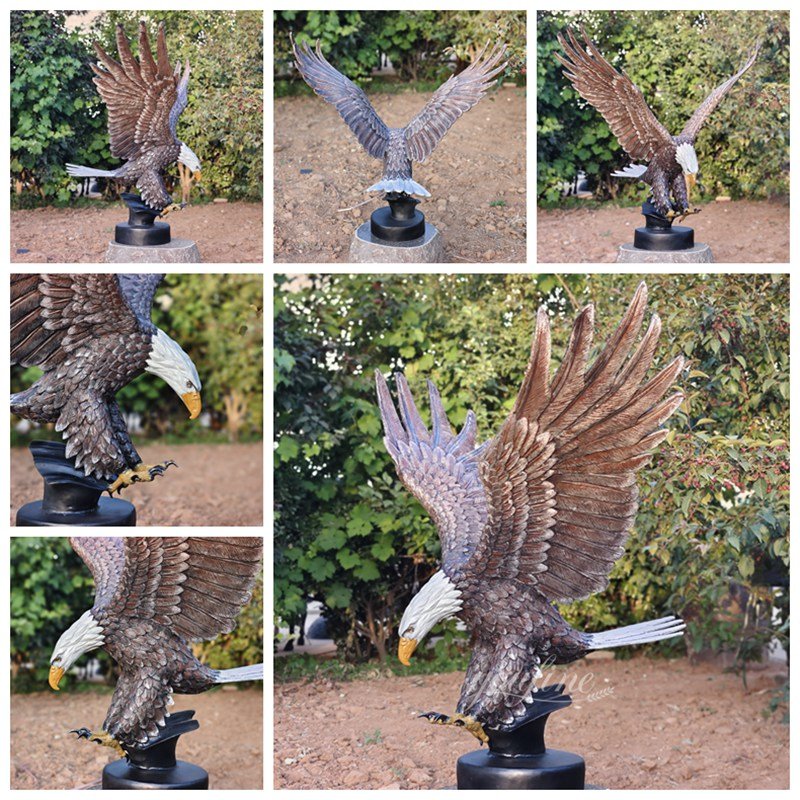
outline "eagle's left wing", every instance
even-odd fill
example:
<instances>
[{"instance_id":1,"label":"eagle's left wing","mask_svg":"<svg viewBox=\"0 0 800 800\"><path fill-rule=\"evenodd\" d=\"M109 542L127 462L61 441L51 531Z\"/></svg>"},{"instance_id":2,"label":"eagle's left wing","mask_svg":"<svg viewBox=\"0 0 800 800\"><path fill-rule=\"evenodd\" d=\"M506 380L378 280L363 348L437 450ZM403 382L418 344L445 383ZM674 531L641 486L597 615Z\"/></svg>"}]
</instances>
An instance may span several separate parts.
<instances>
[{"instance_id":1,"label":"eagle's left wing","mask_svg":"<svg viewBox=\"0 0 800 800\"><path fill-rule=\"evenodd\" d=\"M124 615L151 619L168 626L187 639L208 640L234 629L239 611L250 600L251 592L260 568L262 552L262 540L258 537L126 537L124 541L125 567L114 597L108 604L109 609Z\"/></svg>"},{"instance_id":2,"label":"eagle's left wing","mask_svg":"<svg viewBox=\"0 0 800 800\"><path fill-rule=\"evenodd\" d=\"M136 274L132 273L119 273L118 278L123 296L138 318L145 321L150 319L153 300L156 290L164 277L163 273Z\"/></svg>"},{"instance_id":3,"label":"eagle's left wing","mask_svg":"<svg viewBox=\"0 0 800 800\"><path fill-rule=\"evenodd\" d=\"M687 138L694 142L700 130L720 102L744 73L750 69L756 60L761 46L759 41L746 62L740 70L713 90L698 108L686 124L680 135L681 138Z\"/></svg>"},{"instance_id":4,"label":"eagle's left wing","mask_svg":"<svg viewBox=\"0 0 800 800\"><path fill-rule=\"evenodd\" d=\"M513 411L485 452L479 470L489 498L489 521L473 560L464 567L479 579L505 578L534 585L552 601L579 600L606 587L611 568L620 555L636 514L638 494L634 475L650 458L652 450L668 433L658 427L673 413L684 398L679 392L663 399L682 367L682 358L676 358L647 382L643 382L652 361L661 326L656 315L637 347L633 348L647 307L646 286L641 283L621 323L592 364L588 363L593 331L593 311L590 305L578 316L562 363L551 382L549 374L550 335L547 311L540 309L529 365Z\"/></svg>"},{"instance_id":5,"label":"eagle's left wing","mask_svg":"<svg viewBox=\"0 0 800 800\"><path fill-rule=\"evenodd\" d=\"M89 569L95 582L95 592L94 607L104 607L116 593L119 580L125 567L125 555L122 537L70 537L70 544Z\"/></svg>"},{"instance_id":6,"label":"eagle's left wing","mask_svg":"<svg viewBox=\"0 0 800 800\"><path fill-rule=\"evenodd\" d=\"M410 159L421 163L426 160L456 120L482 99L495 82L496 77L505 69L508 62L504 60L506 45L495 45L487 55L488 41L469 66L461 72L452 76L439 87L425 106L404 129L407 155Z\"/></svg>"}]
</instances>

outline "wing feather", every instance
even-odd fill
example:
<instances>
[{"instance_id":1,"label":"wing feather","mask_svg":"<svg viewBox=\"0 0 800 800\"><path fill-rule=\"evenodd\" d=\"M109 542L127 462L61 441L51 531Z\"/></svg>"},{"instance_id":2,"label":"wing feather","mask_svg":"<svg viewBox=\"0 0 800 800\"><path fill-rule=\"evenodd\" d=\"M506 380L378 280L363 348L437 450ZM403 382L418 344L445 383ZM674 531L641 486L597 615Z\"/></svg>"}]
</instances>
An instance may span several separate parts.
<instances>
[{"instance_id":1,"label":"wing feather","mask_svg":"<svg viewBox=\"0 0 800 800\"><path fill-rule=\"evenodd\" d=\"M125 564L125 555L122 537L70 537L70 543L73 549L84 562L92 574L95 584L95 594L94 607L104 606L114 595Z\"/></svg>"}]
</instances>

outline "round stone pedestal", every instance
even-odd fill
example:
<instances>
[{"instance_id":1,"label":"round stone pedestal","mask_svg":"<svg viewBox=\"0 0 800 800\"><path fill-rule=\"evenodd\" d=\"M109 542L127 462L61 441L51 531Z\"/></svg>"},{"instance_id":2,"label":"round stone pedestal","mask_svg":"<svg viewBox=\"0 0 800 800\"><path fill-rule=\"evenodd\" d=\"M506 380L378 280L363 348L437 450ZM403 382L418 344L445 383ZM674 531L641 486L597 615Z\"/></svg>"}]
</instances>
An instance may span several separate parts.
<instances>
[{"instance_id":1,"label":"round stone pedestal","mask_svg":"<svg viewBox=\"0 0 800 800\"><path fill-rule=\"evenodd\" d=\"M195 242L191 240L172 238L170 242L164 244L144 247L120 244L114 241L110 241L105 258L106 263L202 263L202 258Z\"/></svg>"},{"instance_id":2,"label":"round stone pedestal","mask_svg":"<svg viewBox=\"0 0 800 800\"><path fill-rule=\"evenodd\" d=\"M713 257L710 246L704 243L696 243L693 247L682 250L668 251L646 250L637 248L632 244L624 244L620 246L617 258L617 263L713 263Z\"/></svg>"},{"instance_id":3,"label":"round stone pedestal","mask_svg":"<svg viewBox=\"0 0 800 800\"><path fill-rule=\"evenodd\" d=\"M361 224L354 234L350 249L350 262L355 263L442 263L444 258L444 248L442 238L435 226L425 221L425 234L419 238L408 241L388 243L375 237L371 232L370 221Z\"/></svg>"}]
</instances>

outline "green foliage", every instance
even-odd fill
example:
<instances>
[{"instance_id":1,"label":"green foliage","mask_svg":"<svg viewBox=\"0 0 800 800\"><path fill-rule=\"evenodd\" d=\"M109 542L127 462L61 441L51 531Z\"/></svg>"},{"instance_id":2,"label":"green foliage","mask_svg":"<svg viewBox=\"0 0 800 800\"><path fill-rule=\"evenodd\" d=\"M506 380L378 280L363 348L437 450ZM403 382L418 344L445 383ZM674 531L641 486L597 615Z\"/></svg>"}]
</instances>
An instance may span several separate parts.
<instances>
[{"instance_id":1,"label":"green foliage","mask_svg":"<svg viewBox=\"0 0 800 800\"><path fill-rule=\"evenodd\" d=\"M10 12L11 33L10 38L11 73L10 95L11 109L10 167L13 186L17 197L65 201L69 199L69 179L64 169L65 162L106 163L111 159L105 127L105 117L100 112L101 103L90 78L90 55L79 34L66 32L64 12L16 10Z\"/></svg>"},{"instance_id":2,"label":"green foliage","mask_svg":"<svg viewBox=\"0 0 800 800\"><path fill-rule=\"evenodd\" d=\"M412 593L435 569L440 546L429 516L401 485L384 447L372 372L403 370L418 397L425 396L423 378L430 377L439 387L452 424L461 425L470 406L475 411L482 439L495 432L510 410L524 371L536 307L544 301L554 313L553 348L557 360L564 349L576 308L592 300L598 305L597 342L603 342L623 313L638 280L628 275L381 275L277 277L275 299L275 609L284 620L302 611L308 597L322 601L335 639L351 659L387 653L400 615ZM784 574L788 566L788 277L762 275L650 275L651 304L665 327L655 366L683 353L690 365L680 382L687 396L651 466L640 473L641 508L625 554L616 565L608 591L563 609L571 622L591 630L640 621L670 610L688 615L692 647L733 645L750 655L778 627L737 630L718 609L732 582L744 584L767 605L783 602L760 584L768 567Z\"/></svg>"},{"instance_id":3,"label":"green foliage","mask_svg":"<svg viewBox=\"0 0 800 800\"><path fill-rule=\"evenodd\" d=\"M624 152L598 112L583 100L563 75L563 68L553 55L561 50L555 36L571 25L577 31L581 23L607 59L618 69L624 69L665 127L676 136L708 93L741 66L757 38L764 41L758 61L714 112L699 135L697 143L701 169L698 193L709 198L722 194L754 198L788 194L788 127L789 45L788 12L749 11L537 12L538 199L546 205L560 202L563 182L571 183L580 168L585 171L597 198L615 198L619 192L641 199L642 187L635 182L612 178L610 173L628 163Z\"/></svg>"},{"instance_id":4,"label":"green foliage","mask_svg":"<svg viewBox=\"0 0 800 800\"><path fill-rule=\"evenodd\" d=\"M218 197L259 201L263 193L263 14L256 11L109 11L99 16L89 32L65 33L63 13L36 11L12 12L12 177L24 182L24 189L37 188L43 201L68 201L70 181L63 166L67 161L106 169L119 163L109 155L106 110L92 82L91 64L96 60L91 43L95 39L116 59L115 24L123 24L135 55L138 51L137 29L140 18L147 22L153 48L157 23L165 21L169 54L171 62L190 60L189 104L179 120L177 135L195 151L202 164L202 181L191 189L196 197ZM167 172L168 185L175 191L177 168L174 164Z\"/></svg>"},{"instance_id":5,"label":"green foliage","mask_svg":"<svg viewBox=\"0 0 800 800\"><path fill-rule=\"evenodd\" d=\"M416 10L412 11L274 11L275 37L275 95L291 93L285 79L303 83L293 68L289 34L293 33L298 42L309 41L312 45L319 40L326 57L341 72L362 86L370 85L372 70L380 67L381 54L389 57L402 83L432 81L437 85L450 74L449 58L455 53L458 69L463 68L487 40L508 42L510 62L504 77L522 81L525 61L525 11L441 11Z\"/></svg>"}]
</instances>

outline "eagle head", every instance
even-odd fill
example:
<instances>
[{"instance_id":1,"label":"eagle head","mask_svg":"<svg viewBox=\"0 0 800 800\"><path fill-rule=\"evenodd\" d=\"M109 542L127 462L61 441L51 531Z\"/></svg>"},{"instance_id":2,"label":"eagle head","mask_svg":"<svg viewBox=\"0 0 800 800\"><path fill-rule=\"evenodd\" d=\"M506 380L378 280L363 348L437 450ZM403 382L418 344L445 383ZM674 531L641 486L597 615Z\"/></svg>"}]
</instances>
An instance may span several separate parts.
<instances>
[{"instance_id":1,"label":"eagle head","mask_svg":"<svg viewBox=\"0 0 800 800\"><path fill-rule=\"evenodd\" d=\"M60 681L65 673L81 655L103 645L104 641L103 630L93 617L90 611L86 611L75 623L61 635L55 647L50 660L49 684L54 690L58 691Z\"/></svg>"},{"instance_id":2,"label":"eagle head","mask_svg":"<svg viewBox=\"0 0 800 800\"><path fill-rule=\"evenodd\" d=\"M404 613L399 628L400 638L398 657L402 664L409 666L411 656L418 644L438 622L454 616L462 608L461 593L442 570L438 570L412 599Z\"/></svg>"},{"instance_id":3,"label":"eagle head","mask_svg":"<svg viewBox=\"0 0 800 800\"><path fill-rule=\"evenodd\" d=\"M682 143L677 146L675 157L685 176L696 176L699 170L699 166L696 152L693 146L688 143Z\"/></svg>"},{"instance_id":4,"label":"eagle head","mask_svg":"<svg viewBox=\"0 0 800 800\"><path fill-rule=\"evenodd\" d=\"M158 376L163 380L179 395L189 411L190 419L195 419L200 413L202 406L200 391L202 387L196 367L182 348L162 330L157 328L151 340L151 349L147 360L146 371Z\"/></svg>"}]
</instances>

